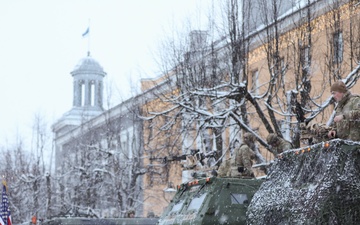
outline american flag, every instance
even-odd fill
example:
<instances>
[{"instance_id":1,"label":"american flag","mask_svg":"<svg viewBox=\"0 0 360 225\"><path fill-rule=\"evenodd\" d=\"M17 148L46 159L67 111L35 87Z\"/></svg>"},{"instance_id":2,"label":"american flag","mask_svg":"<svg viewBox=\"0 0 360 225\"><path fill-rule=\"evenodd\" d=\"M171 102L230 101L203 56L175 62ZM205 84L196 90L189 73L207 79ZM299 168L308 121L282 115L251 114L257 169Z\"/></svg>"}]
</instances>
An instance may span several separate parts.
<instances>
[{"instance_id":1,"label":"american flag","mask_svg":"<svg viewBox=\"0 0 360 225\"><path fill-rule=\"evenodd\" d=\"M2 200L1 208L0 223L2 225L12 225L11 213L9 207L9 203L6 191L6 187L7 186L3 185Z\"/></svg>"}]
</instances>

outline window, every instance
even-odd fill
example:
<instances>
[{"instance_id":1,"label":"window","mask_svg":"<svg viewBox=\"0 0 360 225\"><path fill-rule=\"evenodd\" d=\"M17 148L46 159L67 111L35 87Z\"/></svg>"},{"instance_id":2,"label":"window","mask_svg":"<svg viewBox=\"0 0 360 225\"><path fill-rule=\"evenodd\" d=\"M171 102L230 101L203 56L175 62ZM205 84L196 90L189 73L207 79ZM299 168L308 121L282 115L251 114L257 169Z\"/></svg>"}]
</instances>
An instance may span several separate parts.
<instances>
[{"instance_id":1,"label":"window","mask_svg":"<svg viewBox=\"0 0 360 225\"><path fill-rule=\"evenodd\" d=\"M255 70L251 72L251 93L256 94L258 94L259 82L258 77L259 79L259 71L257 70Z\"/></svg>"},{"instance_id":2,"label":"window","mask_svg":"<svg viewBox=\"0 0 360 225\"><path fill-rule=\"evenodd\" d=\"M203 133L202 138L203 142L203 146L202 146L205 152L207 153L211 151L212 151L213 147L212 145L213 143L213 133L211 128L206 129Z\"/></svg>"},{"instance_id":3,"label":"window","mask_svg":"<svg viewBox=\"0 0 360 225\"><path fill-rule=\"evenodd\" d=\"M231 204L245 204L249 203L248 198L246 194L236 194L232 193L231 196Z\"/></svg>"},{"instance_id":4,"label":"window","mask_svg":"<svg viewBox=\"0 0 360 225\"><path fill-rule=\"evenodd\" d=\"M286 137L287 131L289 129L288 124L286 121L287 120L277 120L277 123L280 128L281 132L284 137Z\"/></svg>"},{"instance_id":5,"label":"window","mask_svg":"<svg viewBox=\"0 0 360 225\"><path fill-rule=\"evenodd\" d=\"M179 212L177 211L181 210L182 207L184 203L183 199L182 201L180 201L174 205L172 209L171 208L171 212Z\"/></svg>"},{"instance_id":6,"label":"window","mask_svg":"<svg viewBox=\"0 0 360 225\"><path fill-rule=\"evenodd\" d=\"M334 32L333 39L333 51L334 53L333 58L333 62L336 63L341 63L343 59L343 38L342 33L343 32L339 31L335 33Z\"/></svg>"},{"instance_id":7,"label":"window","mask_svg":"<svg viewBox=\"0 0 360 225\"><path fill-rule=\"evenodd\" d=\"M95 106L95 81L90 81L90 96L91 94L90 100L90 104L91 106Z\"/></svg>"},{"instance_id":8,"label":"window","mask_svg":"<svg viewBox=\"0 0 360 225\"><path fill-rule=\"evenodd\" d=\"M80 98L81 104L79 105L84 106L85 104L85 84L86 83L82 82L80 84Z\"/></svg>"},{"instance_id":9,"label":"window","mask_svg":"<svg viewBox=\"0 0 360 225\"><path fill-rule=\"evenodd\" d=\"M148 141L149 143L152 139L154 134L153 133L154 131L153 126L154 128L153 119L150 119L148 122L148 129L147 129L149 133L148 134Z\"/></svg>"},{"instance_id":10,"label":"window","mask_svg":"<svg viewBox=\"0 0 360 225\"><path fill-rule=\"evenodd\" d=\"M354 2L354 7L360 6L360 0L358 0Z\"/></svg>"},{"instance_id":11,"label":"window","mask_svg":"<svg viewBox=\"0 0 360 225\"><path fill-rule=\"evenodd\" d=\"M284 73L284 72L286 68L286 66L287 66L285 62L285 58L283 57L281 57L280 60L280 67L281 71L280 71L283 75Z\"/></svg>"},{"instance_id":12,"label":"window","mask_svg":"<svg viewBox=\"0 0 360 225\"><path fill-rule=\"evenodd\" d=\"M302 47L300 51L300 62L303 70L308 70L310 66L310 49L307 45L306 47Z\"/></svg>"},{"instance_id":13,"label":"window","mask_svg":"<svg viewBox=\"0 0 360 225\"><path fill-rule=\"evenodd\" d=\"M206 193L203 193L202 195L198 197L194 197L191 201L187 209L188 210L195 210L193 209L198 210L200 208L206 196Z\"/></svg>"}]
</instances>

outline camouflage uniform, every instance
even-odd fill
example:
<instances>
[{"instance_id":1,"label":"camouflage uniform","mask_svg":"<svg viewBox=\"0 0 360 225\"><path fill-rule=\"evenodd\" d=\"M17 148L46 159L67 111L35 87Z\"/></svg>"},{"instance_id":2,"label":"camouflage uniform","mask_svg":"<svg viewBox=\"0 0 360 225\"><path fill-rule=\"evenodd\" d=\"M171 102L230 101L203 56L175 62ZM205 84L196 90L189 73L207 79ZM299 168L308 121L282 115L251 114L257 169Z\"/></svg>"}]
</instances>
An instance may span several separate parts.
<instances>
[{"instance_id":1,"label":"camouflage uniform","mask_svg":"<svg viewBox=\"0 0 360 225\"><path fill-rule=\"evenodd\" d=\"M255 154L252 150L247 144L243 143L240 147L234 150L234 154L230 161L230 168L231 166L230 175L232 177L238 177L245 176L254 177L254 174L252 170L252 159L255 158ZM239 167L243 168L243 172L239 172Z\"/></svg>"},{"instance_id":2,"label":"camouflage uniform","mask_svg":"<svg viewBox=\"0 0 360 225\"><path fill-rule=\"evenodd\" d=\"M336 131L337 137L343 139L347 139L355 141L360 141L360 96L356 95L352 95L350 92L346 92L344 96L338 103L335 109L336 115L334 116L343 115L343 119L338 122L334 122L334 126Z\"/></svg>"},{"instance_id":3,"label":"camouflage uniform","mask_svg":"<svg viewBox=\"0 0 360 225\"><path fill-rule=\"evenodd\" d=\"M252 134L248 133L245 133L243 137L243 141L244 143L237 148L234 149L232 156L230 159L223 159L223 161L218 170L218 176L223 177L254 177L254 174L252 170L252 159L256 158L255 157L255 154L251 148L249 147L250 143L251 143L255 142L255 138ZM239 168L241 168L242 172L239 172Z\"/></svg>"},{"instance_id":4,"label":"camouflage uniform","mask_svg":"<svg viewBox=\"0 0 360 225\"><path fill-rule=\"evenodd\" d=\"M234 149L233 155L230 160L230 176L233 177L244 177L242 176L250 177L254 177L254 174L252 170L252 161L255 157L255 153L253 151L249 146L250 146L252 145L250 144L255 142L255 137L251 134L246 132L243 136L243 142L239 147Z\"/></svg>"},{"instance_id":5,"label":"camouflage uniform","mask_svg":"<svg viewBox=\"0 0 360 225\"><path fill-rule=\"evenodd\" d=\"M223 159L223 160L217 172L219 177L229 177L230 175L230 159Z\"/></svg>"},{"instance_id":6,"label":"camouflage uniform","mask_svg":"<svg viewBox=\"0 0 360 225\"><path fill-rule=\"evenodd\" d=\"M325 125L326 124L321 124L315 123L314 124L310 124L306 126L305 124L301 124L300 126L301 132L301 140L310 140L308 141L309 143L307 144L313 144L329 140L328 133L332 128Z\"/></svg>"},{"instance_id":7,"label":"camouflage uniform","mask_svg":"<svg viewBox=\"0 0 360 225\"><path fill-rule=\"evenodd\" d=\"M281 153L286 150L292 149L293 148L292 144L288 141L285 140L280 137L279 137L275 134L272 133L267 136L267 142L270 146L271 145L273 151L275 155L277 155Z\"/></svg>"}]
</instances>

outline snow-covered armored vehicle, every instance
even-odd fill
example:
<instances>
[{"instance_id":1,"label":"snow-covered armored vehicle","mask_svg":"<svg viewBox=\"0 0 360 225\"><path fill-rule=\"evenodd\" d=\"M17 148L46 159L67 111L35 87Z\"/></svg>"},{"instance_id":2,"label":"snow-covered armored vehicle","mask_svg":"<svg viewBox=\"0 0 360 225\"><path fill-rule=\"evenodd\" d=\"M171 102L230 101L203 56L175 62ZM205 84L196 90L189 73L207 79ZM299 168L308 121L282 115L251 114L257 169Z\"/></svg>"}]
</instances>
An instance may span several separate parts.
<instances>
[{"instance_id":1,"label":"snow-covered armored vehicle","mask_svg":"<svg viewBox=\"0 0 360 225\"><path fill-rule=\"evenodd\" d=\"M253 179L225 178L212 177L203 178L194 180L190 182L184 183L178 186L177 192L169 205L163 213L157 224L163 225L170 224L180 224L184 225L193 224L246 224L246 214L247 208L254 194L258 190L263 180Z\"/></svg>"},{"instance_id":2,"label":"snow-covered armored vehicle","mask_svg":"<svg viewBox=\"0 0 360 225\"><path fill-rule=\"evenodd\" d=\"M194 224L331 224L360 224L360 143L337 139L332 141L317 144L299 149L289 150L279 155L270 168L266 180L212 177L192 181L180 185L173 199L158 221L158 225L175 224L183 225Z\"/></svg>"},{"instance_id":3,"label":"snow-covered armored vehicle","mask_svg":"<svg viewBox=\"0 0 360 225\"><path fill-rule=\"evenodd\" d=\"M247 215L247 224L312 224L360 224L360 142L347 141L339 139L323 142L310 146L298 149L289 150L281 154L271 167L266 179L254 196L248 208Z\"/></svg>"}]
</instances>

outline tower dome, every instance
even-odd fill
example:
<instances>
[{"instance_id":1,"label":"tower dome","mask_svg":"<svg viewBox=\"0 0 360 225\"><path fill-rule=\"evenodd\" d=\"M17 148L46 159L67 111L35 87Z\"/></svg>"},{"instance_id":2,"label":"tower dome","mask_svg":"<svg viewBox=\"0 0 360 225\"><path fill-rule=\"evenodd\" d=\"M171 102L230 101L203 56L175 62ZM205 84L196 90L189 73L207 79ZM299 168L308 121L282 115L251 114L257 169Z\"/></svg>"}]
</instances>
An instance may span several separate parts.
<instances>
[{"instance_id":1,"label":"tower dome","mask_svg":"<svg viewBox=\"0 0 360 225\"><path fill-rule=\"evenodd\" d=\"M81 59L74 69L71 73L74 79L74 84L73 93L74 91L73 100L73 108L79 108L86 109L86 111L102 111L103 107L102 105L103 99L103 79L106 74L103 69L101 65L94 59L89 55L86 57Z\"/></svg>"},{"instance_id":2,"label":"tower dome","mask_svg":"<svg viewBox=\"0 0 360 225\"><path fill-rule=\"evenodd\" d=\"M106 74L103 69L101 65L94 59L90 56L88 56L86 57L81 59L75 67L73 71L70 73L74 76L78 74L97 74L103 76L107 75Z\"/></svg>"},{"instance_id":3,"label":"tower dome","mask_svg":"<svg viewBox=\"0 0 360 225\"><path fill-rule=\"evenodd\" d=\"M88 54L86 57L82 58L70 73L73 78L73 104L72 109L64 114L61 119L53 125L53 129L56 134L59 135L66 132L76 126L99 115L104 112L103 105L103 80L106 75L106 73L100 64Z\"/></svg>"}]
</instances>

